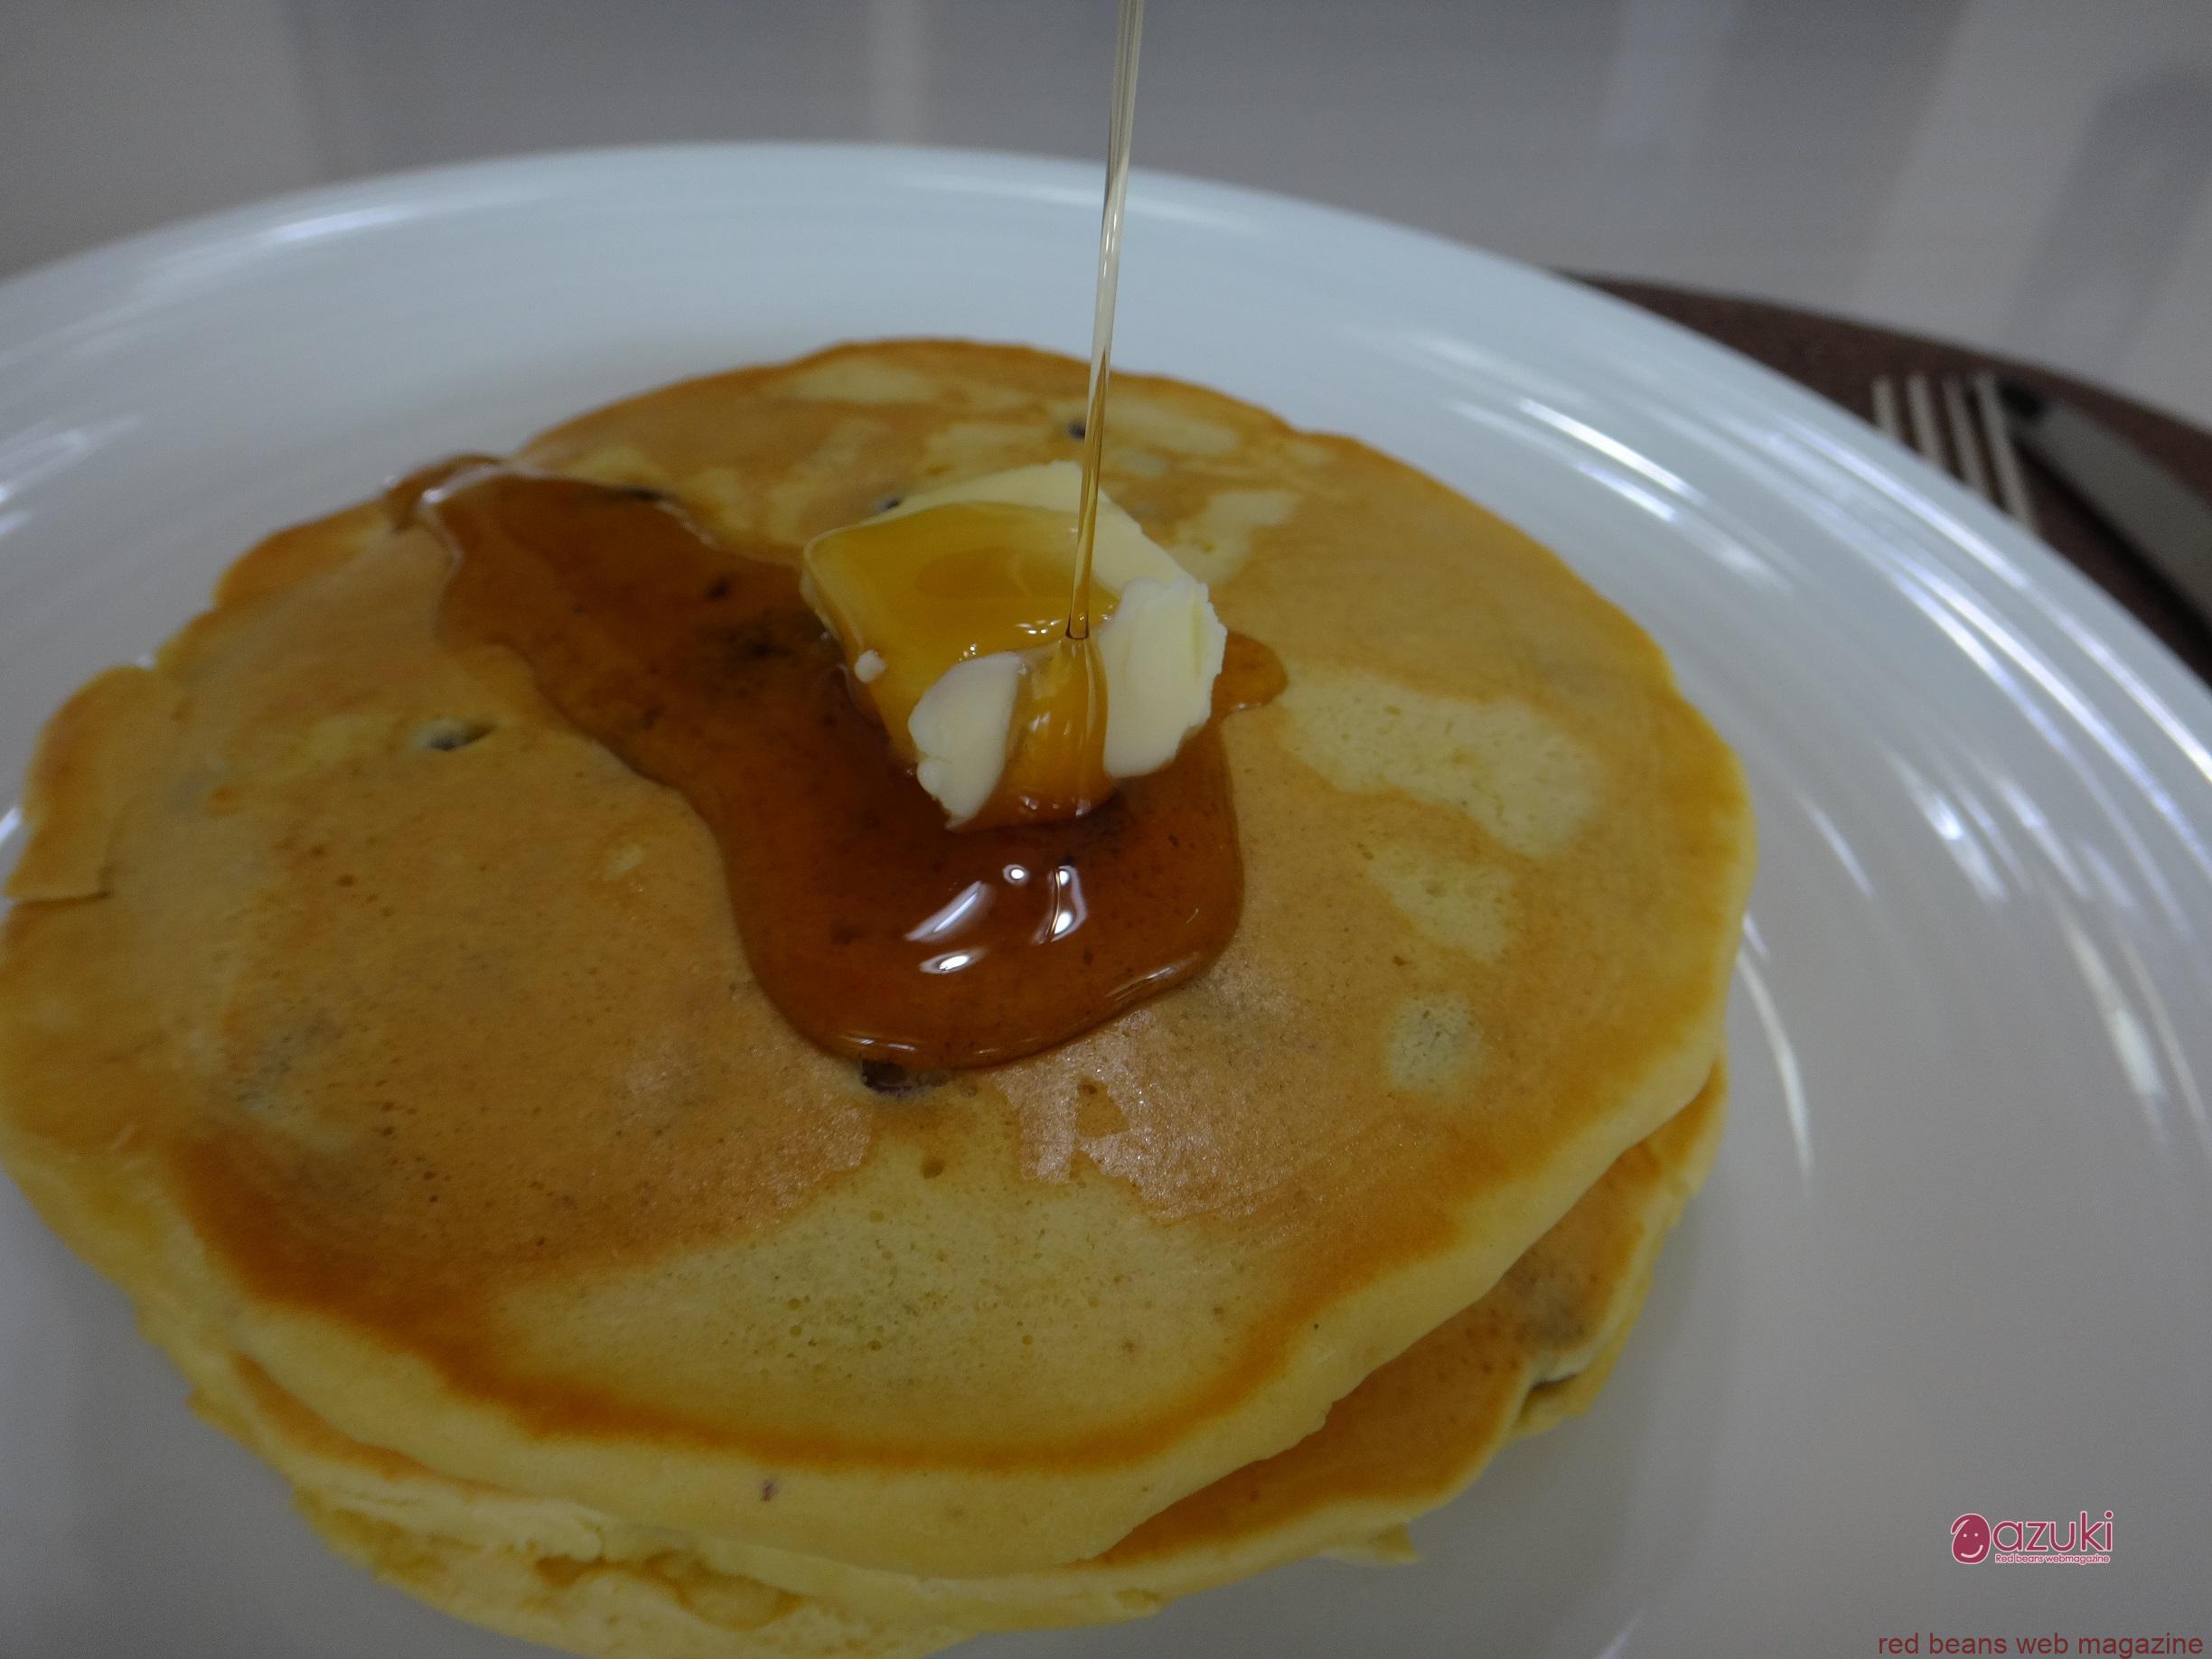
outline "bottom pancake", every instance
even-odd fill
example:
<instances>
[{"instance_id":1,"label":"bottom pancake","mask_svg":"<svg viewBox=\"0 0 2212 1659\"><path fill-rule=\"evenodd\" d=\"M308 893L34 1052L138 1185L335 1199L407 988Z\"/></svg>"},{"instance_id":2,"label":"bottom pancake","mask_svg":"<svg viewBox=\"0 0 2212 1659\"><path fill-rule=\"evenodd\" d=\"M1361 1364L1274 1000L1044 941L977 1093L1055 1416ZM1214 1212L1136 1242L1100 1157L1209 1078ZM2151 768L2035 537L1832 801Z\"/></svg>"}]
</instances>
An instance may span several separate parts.
<instances>
[{"instance_id":1,"label":"bottom pancake","mask_svg":"<svg viewBox=\"0 0 2212 1659\"><path fill-rule=\"evenodd\" d=\"M961 1631L869 1621L813 1598L776 1591L756 1581L716 1572L679 1551L635 1561L583 1561L419 1533L299 1494L299 1507L333 1551L444 1612L503 1633L602 1659L916 1659L965 1639Z\"/></svg>"},{"instance_id":2,"label":"bottom pancake","mask_svg":"<svg viewBox=\"0 0 2212 1659\"><path fill-rule=\"evenodd\" d=\"M1172 1599L1319 1552L1373 1561L1411 1559L1402 1525L1464 1489L1506 1441L1546 1429L1593 1400L1640 1310L1660 1244L1711 1167L1725 1117L1723 1070L1718 1067L1701 1094L1655 1133L1624 1154L1486 1296L1371 1376L1334 1408L1321 1429L1288 1451L1240 1470L1163 1511L1101 1556L1058 1569L984 1579L920 1579L633 1523L576 1505L451 1478L398 1454L353 1441L314 1415L253 1364L148 1308L147 1328L193 1381L198 1409L276 1466L294 1486L304 1514L338 1552L434 1606L499 1630L606 1659L766 1659L825 1654L904 1659L984 1631L1109 1622L1148 1614Z\"/></svg>"}]
</instances>

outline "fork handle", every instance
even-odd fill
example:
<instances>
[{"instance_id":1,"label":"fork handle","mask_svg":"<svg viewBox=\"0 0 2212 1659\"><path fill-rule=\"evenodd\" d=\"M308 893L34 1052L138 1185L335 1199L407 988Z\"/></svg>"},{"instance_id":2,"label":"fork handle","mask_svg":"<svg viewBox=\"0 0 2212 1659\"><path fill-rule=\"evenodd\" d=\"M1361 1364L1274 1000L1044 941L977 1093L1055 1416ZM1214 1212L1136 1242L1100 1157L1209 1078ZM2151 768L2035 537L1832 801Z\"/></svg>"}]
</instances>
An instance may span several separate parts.
<instances>
[{"instance_id":1,"label":"fork handle","mask_svg":"<svg viewBox=\"0 0 2212 1659\"><path fill-rule=\"evenodd\" d=\"M2015 381L2000 386L2010 428L2017 441L2151 566L2207 624L2212 624L2212 506L2135 446L2071 406Z\"/></svg>"}]
</instances>

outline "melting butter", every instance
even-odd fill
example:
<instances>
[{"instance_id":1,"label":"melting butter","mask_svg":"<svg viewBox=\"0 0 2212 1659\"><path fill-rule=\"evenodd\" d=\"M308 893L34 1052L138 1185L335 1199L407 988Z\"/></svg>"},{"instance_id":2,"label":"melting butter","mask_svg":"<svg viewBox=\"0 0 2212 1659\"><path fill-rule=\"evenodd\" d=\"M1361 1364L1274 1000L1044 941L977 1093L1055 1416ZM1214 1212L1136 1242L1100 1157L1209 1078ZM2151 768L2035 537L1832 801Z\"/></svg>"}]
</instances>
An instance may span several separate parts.
<instances>
[{"instance_id":1,"label":"melting butter","mask_svg":"<svg viewBox=\"0 0 2212 1659\"><path fill-rule=\"evenodd\" d=\"M808 601L838 636L862 703L875 713L895 748L957 827L984 816L1012 773L1036 789L1038 757L1019 755L1024 685L1046 669L1066 627L1066 597L1073 581L1081 468L1064 461L1010 470L917 493L876 517L814 539L803 554L803 588ZM1206 590L1107 497L1101 497L1093 559L1095 646L1107 696L1101 763L1110 781L1142 776L1164 767L1207 718L1227 640Z\"/></svg>"}]
</instances>

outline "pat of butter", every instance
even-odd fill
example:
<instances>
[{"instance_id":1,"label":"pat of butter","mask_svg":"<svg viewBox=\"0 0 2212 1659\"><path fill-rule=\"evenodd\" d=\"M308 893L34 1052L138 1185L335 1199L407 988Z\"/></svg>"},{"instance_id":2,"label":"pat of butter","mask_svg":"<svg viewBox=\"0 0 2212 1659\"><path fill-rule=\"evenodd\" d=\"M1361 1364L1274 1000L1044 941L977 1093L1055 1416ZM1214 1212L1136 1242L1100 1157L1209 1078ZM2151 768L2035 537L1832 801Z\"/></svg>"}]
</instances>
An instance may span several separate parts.
<instances>
[{"instance_id":1,"label":"pat of butter","mask_svg":"<svg viewBox=\"0 0 2212 1659\"><path fill-rule=\"evenodd\" d=\"M956 825L975 816L992 799L1016 740L1015 712L1029 661L1063 633L1073 573L1073 525L1081 489L1081 469L1070 461L1013 469L916 493L876 517L815 539L803 554L805 596L839 637L864 701L872 706L896 749ZM1101 494L1093 557L1093 634L1108 696L1102 764L1116 781L1164 767L1207 717L1227 639L1204 587L1147 536L1129 514Z\"/></svg>"}]
</instances>

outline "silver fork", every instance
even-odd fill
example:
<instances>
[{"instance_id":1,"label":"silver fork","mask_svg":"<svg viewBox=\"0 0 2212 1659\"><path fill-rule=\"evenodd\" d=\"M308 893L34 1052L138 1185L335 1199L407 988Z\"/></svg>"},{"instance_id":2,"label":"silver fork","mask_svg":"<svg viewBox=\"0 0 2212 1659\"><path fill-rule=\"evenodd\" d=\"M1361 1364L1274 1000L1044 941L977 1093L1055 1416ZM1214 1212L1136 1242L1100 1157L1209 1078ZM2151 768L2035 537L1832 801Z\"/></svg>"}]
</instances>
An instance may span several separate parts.
<instances>
[{"instance_id":1,"label":"silver fork","mask_svg":"<svg viewBox=\"0 0 2212 1659\"><path fill-rule=\"evenodd\" d=\"M1874 424L1896 442L1911 445L1929 464L1952 473L1982 497L1999 506L2032 535L2038 533L2037 520L2006 418L1994 373L1982 372L1970 380L1946 375L1932 387L1929 376L1915 372L1903 380L1903 404L1910 422L1910 437L1900 417L1898 387L1890 376L1877 377L1872 385ZM1949 443L1936 418L1937 386Z\"/></svg>"}]
</instances>

